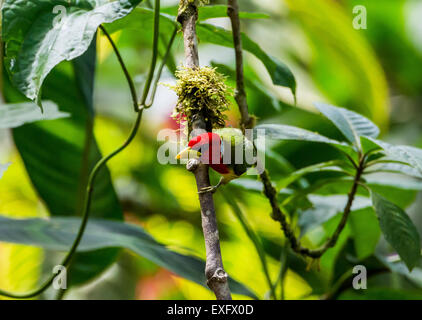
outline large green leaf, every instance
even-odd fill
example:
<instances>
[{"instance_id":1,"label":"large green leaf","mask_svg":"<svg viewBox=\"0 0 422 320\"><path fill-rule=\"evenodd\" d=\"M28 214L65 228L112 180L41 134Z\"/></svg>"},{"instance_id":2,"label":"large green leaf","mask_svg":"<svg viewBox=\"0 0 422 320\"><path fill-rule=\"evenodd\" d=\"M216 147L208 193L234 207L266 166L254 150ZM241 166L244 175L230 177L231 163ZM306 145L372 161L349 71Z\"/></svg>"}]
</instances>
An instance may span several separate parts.
<instances>
[{"instance_id":1,"label":"large green leaf","mask_svg":"<svg viewBox=\"0 0 422 320\"><path fill-rule=\"evenodd\" d=\"M373 138L377 138L379 134L379 128L372 122L368 119L352 111L342 108L329 105L322 103L315 103L316 108L334 124L344 135L350 142L356 144L354 145L360 146L360 136L364 136Z\"/></svg>"},{"instance_id":2,"label":"large green leaf","mask_svg":"<svg viewBox=\"0 0 422 320\"><path fill-rule=\"evenodd\" d=\"M158 242L141 227L128 224L100 219L91 219L88 224L86 233L82 240L78 250L84 252L105 248L124 247L169 270L182 277L204 286L206 285L204 261L194 257L180 254L170 250ZM80 219L75 218L57 217L49 220L37 219L29 219L19 220L0 217L0 241L24 244L36 246L51 250L66 251L72 243L81 222ZM230 288L235 293L248 296L252 298L257 298L250 290L230 277Z\"/></svg>"},{"instance_id":3,"label":"large green leaf","mask_svg":"<svg viewBox=\"0 0 422 320\"><path fill-rule=\"evenodd\" d=\"M152 30L150 31L154 18L154 12L152 9L140 7L136 7L131 14L122 19L118 20L107 26L107 30L111 33L113 33L124 29L133 31L138 30L143 30L146 32L152 32ZM175 17L164 13L160 13L160 31L164 34L170 34L177 22Z\"/></svg>"},{"instance_id":4,"label":"large green leaf","mask_svg":"<svg viewBox=\"0 0 422 320\"><path fill-rule=\"evenodd\" d=\"M40 103L40 92L43 82L52 69L61 62L65 60L70 61L82 55L88 48L100 24L112 22L129 14L132 10L141 0L89 0L68 1L64 0L6 0L2 9L3 19L2 23L3 39L6 45L5 65L11 76L13 82L27 97ZM60 11L65 7L65 12Z\"/></svg>"},{"instance_id":5,"label":"large green leaf","mask_svg":"<svg viewBox=\"0 0 422 320\"><path fill-rule=\"evenodd\" d=\"M257 75L254 70L247 66L244 66L244 80L249 102L249 112L261 119L263 119L274 116L275 111L278 115L281 110L283 102L279 101L275 94L269 90L262 82ZM236 84L236 70L227 65L211 61L211 65L217 68L218 71L226 76L230 86L234 87ZM266 108L261 108L262 104L266 106Z\"/></svg>"},{"instance_id":6,"label":"large green leaf","mask_svg":"<svg viewBox=\"0 0 422 320\"><path fill-rule=\"evenodd\" d=\"M53 71L46 80L43 92L43 96L57 104L62 111L70 113L71 117L52 121L42 121L22 126L13 130L13 137L32 183L52 216L61 215L81 215L86 187L86 181L90 170L101 156L92 133L93 109L93 88L96 50L95 41L86 53L72 62L73 69L70 64L61 65ZM122 210L111 182L110 174L106 168L99 173L95 185L91 210L91 216L123 220ZM108 249L108 254L100 253L78 254L73 261L68 285L76 285L94 277L113 263L118 253L118 249ZM19 102L26 99L5 79L6 90L5 95L8 102ZM30 137L37 137L36 141Z\"/></svg>"},{"instance_id":7,"label":"large green leaf","mask_svg":"<svg viewBox=\"0 0 422 320\"><path fill-rule=\"evenodd\" d=\"M422 172L417 169L406 164L396 163L379 163L381 164L374 165L371 169L371 171L377 172L398 173L417 178L422 178Z\"/></svg>"},{"instance_id":8,"label":"large green leaf","mask_svg":"<svg viewBox=\"0 0 422 320\"><path fill-rule=\"evenodd\" d=\"M47 102L43 102L44 108L43 113L33 102L26 103L6 104L0 106L0 129L9 128L15 128L20 126L24 124L42 120L51 120L68 117L70 115L67 113L59 111L57 105L49 101L45 101Z\"/></svg>"},{"instance_id":9,"label":"large green leaf","mask_svg":"<svg viewBox=\"0 0 422 320\"><path fill-rule=\"evenodd\" d=\"M390 159L399 161L408 164L422 173L422 149L417 148L412 146L400 145L396 146L379 140L374 139L370 139L372 142L382 148L385 152L385 153Z\"/></svg>"},{"instance_id":10,"label":"large green leaf","mask_svg":"<svg viewBox=\"0 0 422 320\"><path fill-rule=\"evenodd\" d=\"M410 181L404 178L402 182L399 182L398 176L393 178L381 176L381 177L370 175L365 184L374 191L403 208L407 207L414 202L417 193L421 185L419 181ZM345 177L327 178L323 177L315 182L309 187L305 189L297 191L295 192L302 195L311 193L323 195L332 195L341 194L346 195L350 192L353 182L353 177ZM357 195L368 196L368 191L363 187L358 187Z\"/></svg>"},{"instance_id":11,"label":"large green leaf","mask_svg":"<svg viewBox=\"0 0 422 320\"><path fill-rule=\"evenodd\" d=\"M310 230L323 224L334 217L338 214L343 212L347 202L347 195L333 195L327 196L313 195L309 195L307 199L312 203L312 207L305 210L300 210L298 223L301 229L301 234L304 235ZM359 210L370 206L370 201L366 197L356 196L355 200L352 207L352 211Z\"/></svg>"},{"instance_id":12,"label":"large green leaf","mask_svg":"<svg viewBox=\"0 0 422 320\"><path fill-rule=\"evenodd\" d=\"M303 168L300 169L289 174L285 177L281 179L277 182L277 188L281 190L282 189L286 188L288 186L292 183L298 180L304 176L311 173L326 171L338 172L342 172L342 169L340 167L336 166L337 162L335 161L332 161L328 162L320 163Z\"/></svg>"},{"instance_id":13,"label":"large green leaf","mask_svg":"<svg viewBox=\"0 0 422 320\"><path fill-rule=\"evenodd\" d=\"M412 270L417 264L421 256L420 236L415 226L404 210L376 193L372 191L372 202L379 219L381 229L386 239L397 252L406 264L409 270Z\"/></svg>"},{"instance_id":14,"label":"large green leaf","mask_svg":"<svg viewBox=\"0 0 422 320\"><path fill-rule=\"evenodd\" d=\"M371 207L367 207L359 210L354 211L350 213L349 222L353 234L353 238L354 246L356 253L358 259L364 259L368 257L373 254L378 243L381 233L378 221L373 209Z\"/></svg>"},{"instance_id":15,"label":"large green leaf","mask_svg":"<svg viewBox=\"0 0 422 320\"><path fill-rule=\"evenodd\" d=\"M287 66L275 58L270 56L255 42L249 38L246 34L242 33L243 49L255 55L264 64L272 79L274 84L290 88L294 95L296 90L296 81L292 73ZM231 48L233 47L233 37L231 31L210 24L202 23L197 23L197 32L199 40L202 44L206 42ZM144 25L153 19L153 11L145 8L136 8L131 15L112 24L108 30L114 32L125 28L129 28L135 30L142 30ZM160 28L161 32L171 34L176 18L167 14L160 14Z\"/></svg>"},{"instance_id":16,"label":"large green leaf","mask_svg":"<svg viewBox=\"0 0 422 320\"><path fill-rule=\"evenodd\" d=\"M290 88L294 95L296 91L296 81L294 75L286 65L274 57L269 55L255 42L244 33L242 33L242 39L243 49L251 53L262 61L270 75L274 84L277 85ZM201 41L232 48L233 46L233 37L231 32L220 27L204 23L198 23L197 28L198 37Z\"/></svg>"},{"instance_id":17,"label":"large green leaf","mask_svg":"<svg viewBox=\"0 0 422 320\"><path fill-rule=\"evenodd\" d=\"M326 137L314 132L309 131L305 129L287 125L269 124L263 124L255 127L255 130L264 130L266 136L271 139L278 140L287 140L306 141L310 142L323 143L331 145L341 150L346 152L350 152L351 147L345 143L334 140Z\"/></svg>"},{"instance_id":18,"label":"large green leaf","mask_svg":"<svg viewBox=\"0 0 422 320\"><path fill-rule=\"evenodd\" d=\"M422 180L412 177L405 175L394 173L373 173L365 175L365 183L371 187L376 186L384 186L394 188L394 189L409 190L409 191L413 190L417 191L422 190Z\"/></svg>"},{"instance_id":19,"label":"large green leaf","mask_svg":"<svg viewBox=\"0 0 422 320\"><path fill-rule=\"evenodd\" d=\"M387 267L393 272L400 274L404 276L409 280L418 286L422 288L422 272L421 263L417 266L411 271L409 271L405 264L400 259L399 255L392 255L384 256L380 253L376 253L375 255L379 261Z\"/></svg>"}]
</instances>

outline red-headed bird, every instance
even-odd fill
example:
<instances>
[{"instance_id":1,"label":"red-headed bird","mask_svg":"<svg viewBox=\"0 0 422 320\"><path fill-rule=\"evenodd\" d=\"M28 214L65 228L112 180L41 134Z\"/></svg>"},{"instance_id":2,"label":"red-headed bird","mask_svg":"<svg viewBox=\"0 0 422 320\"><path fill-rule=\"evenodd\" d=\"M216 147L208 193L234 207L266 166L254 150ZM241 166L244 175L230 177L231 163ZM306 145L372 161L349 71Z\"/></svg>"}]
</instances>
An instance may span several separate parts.
<instances>
[{"instance_id":1,"label":"red-headed bird","mask_svg":"<svg viewBox=\"0 0 422 320\"><path fill-rule=\"evenodd\" d=\"M226 184L242 175L251 167L255 164L254 151L253 145L242 133L239 129L225 128L204 133L193 138L188 142L188 147L180 152L175 159L187 159L195 157L200 158L201 162L208 165L222 176L217 185L204 188L198 192L201 193L210 192L214 193L219 186Z\"/></svg>"}]
</instances>

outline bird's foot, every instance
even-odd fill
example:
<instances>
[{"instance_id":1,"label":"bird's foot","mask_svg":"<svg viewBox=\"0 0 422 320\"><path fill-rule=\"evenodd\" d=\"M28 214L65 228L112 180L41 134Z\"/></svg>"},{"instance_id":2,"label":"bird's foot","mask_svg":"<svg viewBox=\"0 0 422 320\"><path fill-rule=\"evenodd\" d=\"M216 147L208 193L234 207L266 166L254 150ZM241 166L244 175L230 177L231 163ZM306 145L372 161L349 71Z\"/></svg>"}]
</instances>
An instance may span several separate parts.
<instances>
[{"instance_id":1,"label":"bird's foot","mask_svg":"<svg viewBox=\"0 0 422 320\"><path fill-rule=\"evenodd\" d=\"M218 185L216 186L211 186L203 188L199 191L198 190L198 194L213 193L215 193L217 190L218 189Z\"/></svg>"},{"instance_id":2,"label":"bird's foot","mask_svg":"<svg viewBox=\"0 0 422 320\"><path fill-rule=\"evenodd\" d=\"M215 186L211 186L203 188L199 191L198 190L198 194L211 193L215 193L219 187L225 183L223 177L221 177L219 182Z\"/></svg>"}]
</instances>

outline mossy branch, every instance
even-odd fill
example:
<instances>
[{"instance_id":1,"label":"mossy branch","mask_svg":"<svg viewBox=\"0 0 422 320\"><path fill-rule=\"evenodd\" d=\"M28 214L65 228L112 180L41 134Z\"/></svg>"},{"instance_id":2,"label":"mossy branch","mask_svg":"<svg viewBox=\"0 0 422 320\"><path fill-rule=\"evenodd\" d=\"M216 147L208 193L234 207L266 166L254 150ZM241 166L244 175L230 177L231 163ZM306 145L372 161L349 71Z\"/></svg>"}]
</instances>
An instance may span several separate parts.
<instances>
[{"instance_id":1,"label":"mossy branch","mask_svg":"<svg viewBox=\"0 0 422 320\"><path fill-rule=\"evenodd\" d=\"M208 92L204 92L195 86L199 80L208 79L212 75L212 80L220 80L213 69L199 69L199 61L196 30L196 24L198 16L198 1L182 0L180 4L178 20L182 27L184 39L185 57L185 65L186 69L179 70L179 90L183 88L191 88L194 92L180 92L180 102L178 106L182 112L187 112L189 128L194 130L194 135L213 130L212 129L214 123L209 119L215 117L221 109L202 111L208 105L199 105L204 98L208 104L215 105ZM213 291L218 300L231 300L231 294L228 282L228 276L223 267L218 228L214 202L212 193L203 193L198 195L201 209L202 227L205 241L206 255L206 263L205 274L209 288ZM187 170L191 171L195 176L198 191L202 189L210 186L209 173L208 165L202 163L197 159L193 159L187 163ZM194 75L195 80L191 82L185 76L190 74ZM188 110L183 110L184 105L188 105ZM219 92L217 99L223 99ZM206 86L210 85L207 80ZM195 99L195 92L197 95ZM199 82L203 85L202 81Z\"/></svg>"},{"instance_id":2,"label":"mossy branch","mask_svg":"<svg viewBox=\"0 0 422 320\"><path fill-rule=\"evenodd\" d=\"M175 91L178 97L178 102L173 114L173 117L182 122L187 119L190 133L193 124L189 121L198 113L205 120L207 131L211 131L214 128L220 128L225 126L226 117L224 113L228 110L230 104L228 98L230 94L229 90L224 81L225 77L221 74L217 72L215 68L208 67L198 68L191 68L183 67L176 71L176 76L178 79L177 84L169 87Z\"/></svg>"}]
</instances>

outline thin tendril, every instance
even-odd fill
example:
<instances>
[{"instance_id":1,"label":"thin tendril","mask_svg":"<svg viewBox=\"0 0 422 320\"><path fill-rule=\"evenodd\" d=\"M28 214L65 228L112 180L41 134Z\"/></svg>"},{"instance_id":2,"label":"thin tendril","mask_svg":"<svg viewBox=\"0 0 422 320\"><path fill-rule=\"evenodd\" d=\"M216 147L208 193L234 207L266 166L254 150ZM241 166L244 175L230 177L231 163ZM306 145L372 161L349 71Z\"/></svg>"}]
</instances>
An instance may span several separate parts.
<instances>
[{"instance_id":1,"label":"thin tendril","mask_svg":"<svg viewBox=\"0 0 422 320\"><path fill-rule=\"evenodd\" d=\"M154 17L154 27L153 50L149 73L147 79L145 83L144 91L139 104L143 110L149 108L145 104L150 88L153 78L158 54L159 32L160 9L160 0L155 0Z\"/></svg>"},{"instance_id":2,"label":"thin tendril","mask_svg":"<svg viewBox=\"0 0 422 320\"><path fill-rule=\"evenodd\" d=\"M114 51L118 60L127 80L130 90L135 112L139 112L138 103L138 99L135 86L131 76L130 75L128 70L118 49L110 35L106 30L104 26L100 25L100 28L104 34L107 38L113 48Z\"/></svg>"},{"instance_id":3,"label":"thin tendril","mask_svg":"<svg viewBox=\"0 0 422 320\"><path fill-rule=\"evenodd\" d=\"M175 27L169 42L167 48L166 52L164 56L161 64L159 68L152 88L149 102L145 105L145 108L148 108L152 106L155 96L157 90L158 82L160 78L165 65L171 53L171 49L175 39L178 29L176 25Z\"/></svg>"},{"instance_id":4,"label":"thin tendril","mask_svg":"<svg viewBox=\"0 0 422 320\"><path fill-rule=\"evenodd\" d=\"M89 217L95 180L98 174L108 161L125 149L134 139L138 131L142 118L144 108L138 109L136 90L132 79L117 48L112 39L103 26L99 27L105 34L113 48L128 82L136 111L139 111L134 125L127 140L117 149L97 162L91 173L88 181L81 224L76 237L69 251L61 263L61 266L68 267L81 241L85 231ZM148 95L155 69L157 54L159 27L159 22L160 0L156 0L154 23L154 40L153 57L149 74L140 105L143 105ZM54 280L60 273L51 276L45 281L41 287L28 293L20 294L12 293L4 290L0 290L0 295L17 299L27 299L37 296L50 287ZM162 63L166 63L164 59Z\"/></svg>"},{"instance_id":5,"label":"thin tendril","mask_svg":"<svg viewBox=\"0 0 422 320\"><path fill-rule=\"evenodd\" d=\"M92 171L89 178L87 188L87 195L85 199L82 221L77 235L71 248L61 264L62 266L67 267L71 261L83 236L88 221L92 199L93 188L95 180L99 172L105 165L108 161L122 151L129 145L136 135L141 121L143 112L139 111L135 124L127 140L123 144L123 145L107 156L103 157L96 165ZM42 293L51 285L58 274L54 274L46 281L44 283L40 288L25 294L19 294L11 293L6 291L0 290L0 295L18 299L24 299L34 297Z\"/></svg>"}]
</instances>

